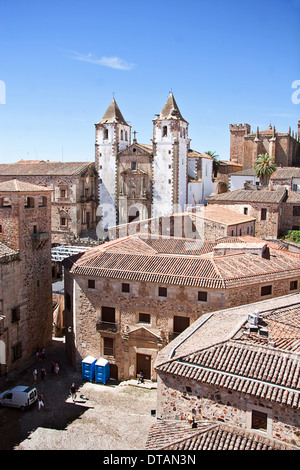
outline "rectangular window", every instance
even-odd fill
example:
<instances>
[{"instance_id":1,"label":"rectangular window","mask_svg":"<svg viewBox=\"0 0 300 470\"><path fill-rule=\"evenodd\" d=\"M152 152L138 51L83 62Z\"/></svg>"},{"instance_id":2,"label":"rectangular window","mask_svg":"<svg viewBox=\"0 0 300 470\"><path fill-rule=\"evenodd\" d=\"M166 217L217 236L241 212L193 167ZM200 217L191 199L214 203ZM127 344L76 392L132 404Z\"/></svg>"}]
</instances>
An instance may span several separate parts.
<instances>
[{"instance_id":1,"label":"rectangular window","mask_svg":"<svg viewBox=\"0 0 300 470\"><path fill-rule=\"evenodd\" d=\"M244 215L248 215L248 208L246 207L244 207Z\"/></svg>"},{"instance_id":2,"label":"rectangular window","mask_svg":"<svg viewBox=\"0 0 300 470\"><path fill-rule=\"evenodd\" d=\"M298 281L296 280L292 281L290 283L290 290L297 290L298 288Z\"/></svg>"},{"instance_id":3,"label":"rectangular window","mask_svg":"<svg viewBox=\"0 0 300 470\"><path fill-rule=\"evenodd\" d=\"M139 322L146 323L150 324L150 320L151 318L150 314L144 313L139 313Z\"/></svg>"},{"instance_id":4,"label":"rectangular window","mask_svg":"<svg viewBox=\"0 0 300 470\"><path fill-rule=\"evenodd\" d=\"M130 284L126 283L122 283L122 292L125 293L130 293Z\"/></svg>"},{"instance_id":5,"label":"rectangular window","mask_svg":"<svg viewBox=\"0 0 300 470\"><path fill-rule=\"evenodd\" d=\"M300 206L293 206L293 216L295 217L299 217L300 215Z\"/></svg>"},{"instance_id":6,"label":"rectangular window","mask_svg":"<svg viewBox=\"0 0 300 470\"><path fill-rule=\"evenodd\" d=\"M11 321L12 323L17 322L20 320L20 307L16 307L11 310L11 316L12 314Z\"/></svg>"},{"instance_id":7,"label":"rectangular window","mask_svg":"<svg viewBox=\"0 0 300 470\"><path fill-rule=\"evenodd\" d=\"M266 220L267 216L267 210L266 208L262 208L261 211L261 220Z\"/></svg>"},{"instance_id":8,"label":"rectangular window","mask_svg":"<svg viewBox=\"0 0 300 470\"><path fill-rule=\"evenodd\" d=\"M207 301L207 292L203 291L198 291L198 301L208 302Z\"/></svg>"},{"instance_id":9,"label":"rectangular window","mask_svg":"<svg viewBox=\"0 0 300 470\"><path fill-rule=\"evenodd\" d=\"M256 410L252 410L252 414L251 427L252 429L263 430L267 430L267 414Z\"/></svg>"},{"instance_id":10,"label":"rectangular window","mask_svg":"<svg viewBox=\"0 0 300 470\"><path fill-rule=\"evenodd\" d=\"M265 286L261 287L261 296L271 295L272 293L272 286L270 285Z\"/></svg>"},{"instance_id":11,"label":"rectangular window","mask_svg":"<svg viewBox=\"0 0 300 470\"><path fill-rule=\"evenodd\" d=\"M132 162L131 163L131 170L136 170L136 162L134 161Z\"/></svg>"},{"instance_id":12,"label":"rectangular window","mask_svg":"<svg viewBox=\"0 0 300 470\"><path fill-rule=\"evenodd\" d=\"M60 192L60 196L61 198L65 198L66 196L66 190L65 189L61 189Z\"/></svg>"},{"instance_id":13,"label":"rectangular window","mask_svg":"<svg viewBox=\"0 0 300 470\"><path fill-rule=\"evenodd\" d=\"M66 226L66 218L62 217L61 218L60 220L61 226Z\"/></svg>"},{"instance_id":14,"label":"rectangular window","mask_svg":"<svg viewBox=\"0 0 300 470\"><path fill-rule=\"evenodd\" d=\"M159 287L158 294L161 297L167 297L167 288L165 287Z\"/></svg>"},{"instance_id":15,"label":"rectangular window","mask_svg":"<svg viewBox=\"0 0 300 470\"><path fill-rule=\"evenodd\" d=\"M89 279L88 280L88 288L93 289L95 289L95 280Z\"/></svg>"},{"instance_id":16,"label":"rectangular window","mask_svg":"<svg viewBox=\"0 0 300 470\"><path fill-rule=\"evenodd\" d=\"M105 337L103 338L104 344L104 351L103 351L105 356L114 356L114 339L112 338Z\"/></svg>"},{"instance_id":17,"label":"rectangular window","mask_svg":"<svg viewBox=\"0 0 300 470\"><path fill-rule=\"evenodd\" d=\"M22 356L22 345L23 344L19 343L13 347L12 348L12 361L14 361L18 359Z\"/></svg>"}]
</instances>

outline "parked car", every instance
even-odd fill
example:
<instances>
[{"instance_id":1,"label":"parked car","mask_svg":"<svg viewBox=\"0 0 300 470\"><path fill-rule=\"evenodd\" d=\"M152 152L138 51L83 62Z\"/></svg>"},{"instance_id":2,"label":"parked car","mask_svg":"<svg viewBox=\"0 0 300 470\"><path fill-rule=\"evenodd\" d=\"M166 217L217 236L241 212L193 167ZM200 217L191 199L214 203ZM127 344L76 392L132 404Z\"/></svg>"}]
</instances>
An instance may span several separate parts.
<instances>
[{"instance_id":1,"label":"parked car","mask_svg":"<svg viewBox=\"0 0 300 470\"><path fill-rule=\"evenodd\" d=\"M11 407L16 407L23 411L37 401L38 396L37 391L35 387L27 386L17 386L5 391L0 394L0 405Z\"/></svg>"}]
</instances>

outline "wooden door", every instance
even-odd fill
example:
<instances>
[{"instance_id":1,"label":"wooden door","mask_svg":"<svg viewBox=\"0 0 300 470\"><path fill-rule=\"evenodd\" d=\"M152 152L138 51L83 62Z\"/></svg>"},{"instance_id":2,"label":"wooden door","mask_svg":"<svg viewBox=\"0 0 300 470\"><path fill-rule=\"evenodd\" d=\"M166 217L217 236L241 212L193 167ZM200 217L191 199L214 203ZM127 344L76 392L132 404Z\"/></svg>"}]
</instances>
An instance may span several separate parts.
<instances>
[{"instance_id":1,"label":"wooden door","mask_svg":"<svg viewBox=\"0 0 300 470\"><path fill-rule=\"evenodd\" d=\"M137 354L137 373L140 371L144 372L143 373L144 379L151 379L151 355L139 354Z\"/></svg>"}]
</instances>

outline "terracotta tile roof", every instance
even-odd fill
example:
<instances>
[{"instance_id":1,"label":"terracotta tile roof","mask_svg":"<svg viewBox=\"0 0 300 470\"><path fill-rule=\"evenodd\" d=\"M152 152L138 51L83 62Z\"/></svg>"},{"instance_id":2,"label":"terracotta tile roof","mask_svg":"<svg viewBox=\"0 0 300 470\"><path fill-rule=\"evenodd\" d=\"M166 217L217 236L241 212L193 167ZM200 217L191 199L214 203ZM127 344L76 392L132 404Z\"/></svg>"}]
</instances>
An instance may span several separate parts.
<instances>
[{"instance_id":1,"label":"terracotta tile roof","mask_svg":"<svg viewBox=\"0 0 300 470\"><path fill-rule=\"evenodd\" d=\"M224 193L211 196L207 198L208 203L212 201L223 202L241 202L248 203L246 202L261 203L272 203L278 204L283 201L283 200L286 195L286 188L279 188L273 191L269 190L252 190L240 189Z\"/></svg>"},{"instance_id":2,"label":"terracotta tile roof","mask_svg":"<svg viewBox=\"0 0 300 470\"><path fill-rule=\"evenodd\" d=\"M188 151L188 157L191 158L206 158L212 160L212 158L209 154L205 153L201 153L195 150L189 148Z\"/></svg>"},{"instance_id":3,"label":"terracotta tile roof","mask_svg":"<svg viewBox=\"0 0 300 470\"><path fill-rule=\"evenodd\" d=\"M157 422L151 426L145 446L146 450L182 451L217 450L295 450L299 450L298 447L274 440L243 429L211 421L197 421L197 428L192 428L186 421L172 420L157 420Z\"/></svg>"},{"instance_id":4,"label":"terracotta tile roof","mask_svg":"<svg viewBox=\"0 0 300 470\"><path fill-rule=\"evenodd\" d=\"M37 193L46 192L53 192L52 188L48 188L43 186L31 184L31 183L24 182L16 179L11 179L13 180L3 181L5 182L0 182L0 193L21 192L26 192L24 193L33 192L39 192Z\"/></svg>"},{"instance_id":5,"label":"terracotta tile roof","mask_svg":"<svg viewBox=\"0 0 300 470\"><path fill-rule=\"evenodd\" d=\"M202 217L206 220L207 219L223 224L227 225L227 226L251 222L255 221L256 219L247 215L242 214L223 206L214 204L204 207L204 211L203 216L196 213L195 212L196 216Z\"/></svg>"},{"instance_id":6,"label":"terracotta tile roof","mask_svg":"<svg viewBox=\"0 0 300 470\"><path fill-rule=\"evenodd\" d=\"M300 329L300 293L291 295L208 314L197 320L175 340L167 345L158 355L156 366L157 373L165 373L187 378L241 393L248 394L287 406L300 409ZM263 343L253 343L245 333L250 330L251 325L248 321L248 315L259 309L262 323L259 327L269 331L268 340Z\"/></svg>"},{"instance_id":7,"label":"terracotta tile roof","mask_svg":"<svg viewBox=\"0 0 300 470\"><path fill-rule=\"evenodd\" d=\"M286 203L297 204L299 204L300 202L300 194L294 191L289 191L288 198L287 197Z\"/></svg>"},{"instance_id":8,"label":"terracotta tile roof","mask_svg":"<svg viewBox=\"0 0 300 470\"><path fill-rule=\"evenodd\" d=\"M66 162L44 161L38 161L29 163L21 160L20 162L9 164L0 164L0 176L12 176L16 177L21 176L58 176L78 175L90 167L94 167L94 162Z\"/></svg>"},{"instance_id":9,"label":"terracotta tile roof","mask_svg":"<svg viewBox=\"0 0 300 470\"><path fill-rule=\"evenodd\" d=\"M271 180L284 179L299 178L300 176L300 168L294 167L278 167L275 171L271 176Z\"/></svg>"},{"instance_id":10,"label":"terracotta tile roof","mask_svg":"<svg viewBox=\"0 0 300 470\"><path fill-rule=\"evenodd\" d=\"M96 247L83 254L72 266L71 273L80 275L105 277L128 280L211 288L229 288L261 282L284 279L288 276L293 277L300 276L300 258L291 253L287 256L285 252L278 250L273 250L269 260L250 253L239 253L216 256L207 255L208 250L214 244L204 244L202 253L199 241L184 239L165 239L160 237L156 240L143 239L137 235L113 241Z\"/></svg>"},{"instance_id":11,"label":"terracotta tile roof","mask_svg":"<svg viewBox=\"0 0 300 470\"><path fill-rule=\"evenodd\" d=\"M2 260L6 259L10 257L14 257L18 255L18 251L15 250L11 248L4 244L5 243L0 242L0 260Z\"/></svg>"}]
</instances>

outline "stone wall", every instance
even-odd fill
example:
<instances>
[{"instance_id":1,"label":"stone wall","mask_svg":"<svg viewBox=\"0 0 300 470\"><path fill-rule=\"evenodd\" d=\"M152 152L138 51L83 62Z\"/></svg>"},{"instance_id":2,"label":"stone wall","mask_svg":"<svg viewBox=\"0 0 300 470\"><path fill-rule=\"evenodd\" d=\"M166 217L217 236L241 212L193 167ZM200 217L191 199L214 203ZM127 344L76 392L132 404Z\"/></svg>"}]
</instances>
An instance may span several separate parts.
<instances>
[{"instance_id":1,"label":"stone wall","mask_svg":"<svg viewBox=\"0 0 300 470\"><path fill-rule=\"evenodd\" d=\"M66 331L71 330L66 337L68 355L74 366L79 365L82 359L89 355L99 358L104 355L104 338L108 337L114 340L114 354L107 358L110 363L118 367L119 379L124 380L135 377L136 373L136 353L142 349L144 354L151 356L152 369L151 378L156 381L156 373L153 367L157 352L173 338L174 326L174 316L189 318L191 324L204 313L249 303L249 298L254 302L291 293L290 288L290 282L293 278L271 282L266 279L264 283L260 283L244 286L238 288L210 289L187 288L182 286L168 285L167 298L158 297L159 284L130 282L130 293L122 293L122 280L91 278L95 283L95 289L88 288L88 278L83 276L72 277L65 269L65 294L69 300L66 304L66 316L65 321ZM115 308L115 315L116 331L112 332L101 330L97 326L101 321L101 311L103 306ZM272 285L272 294L267 296L261 296L261 285ZM150 314L150 323L143 323L139 321L139 313ZM198 290L207 291L207 301L198 301Z\"/></svg>"},{"instance_id":2,"label":"stone wall","mask_svg":"<svg viewBox=\"0 0 300 470\"><path fill-rule=\"evenodd\" d=\"M279 439L295 445L300 445L299 426L300 428L300 417L297 410L258 398L207 384L168 374L164 374L160 372L158 379L158 387L157 418L170 419L186 420L191 413L197 419L217 420L223 423L249 430L251 429L251 418L252 410L256 410L261 411L267 414L267 427L266 431L256 431L270 438Z\"/></svg>"}]
</instances>

